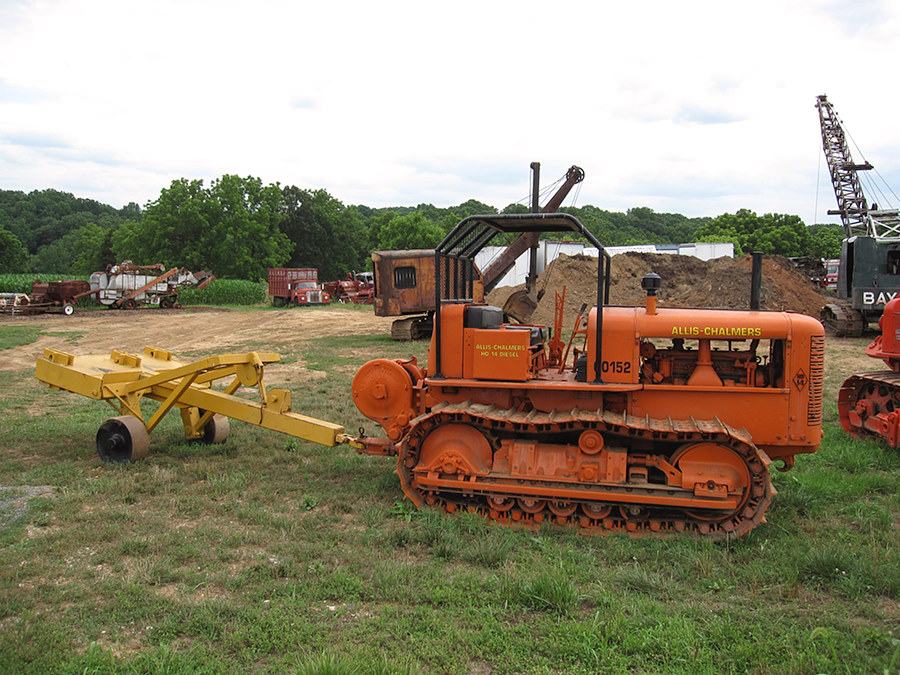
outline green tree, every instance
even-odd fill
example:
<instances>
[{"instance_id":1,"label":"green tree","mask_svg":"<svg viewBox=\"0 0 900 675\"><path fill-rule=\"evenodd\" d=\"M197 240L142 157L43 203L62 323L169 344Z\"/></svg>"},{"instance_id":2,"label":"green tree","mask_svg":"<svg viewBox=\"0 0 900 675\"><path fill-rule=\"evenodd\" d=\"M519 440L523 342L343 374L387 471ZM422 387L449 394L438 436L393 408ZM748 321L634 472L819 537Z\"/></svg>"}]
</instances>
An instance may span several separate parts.
<instances>
[{"instance_id":1,"label":"green tree","mask_svg":"<svg viewBox=\"0 0 900 675\"><path fill-rule=\"evenodd\" d=\"M369 255L369 234L364 218L357 207L347 207L324 190L305 190L289 185L282 190L282 211L284 218L281 224L281 230L293 245L293 251L286 265L293 267L314 267L318 269L320 280L334 280L343 278L349 271L358 271L366 268Z\"/></svg>"},{"instance_id":2,"label":"green tree","mask_svg":"<svg viewBox=\"0 0 900 675\"><path fill-rule=\"evenodd\" d=\"M749 253L753 251L788 256L807 255L810 247L809 233L801 219L796 215L770 214L759 216L749 209L740 209L734 214L723 214L702 225L695 233L699 241L731 241L736 243L736 252Z\"/></svg>"},{"instance_id":3,"label":"green tree","mask_svg":"<svg viewBox=\"0 0 900 675\"><path fill-rule=\"evenodd\" d=\"M0 228L0 270L9 273L26 272L29 264L29 256L28 251L16 235L6 229Z\"/></svg>"},{"instance_id":4,"label":"green tree","mask_svg":"<svg viewBox=\"0 0 900 675\"><path fill-rule=\"evenodd\" d=\"M827 259L840 258L842 242L846 235L843 225L833 224L816 224L808 227L810 246L810 255L821 258Z\"/></svg>"},{"instance_id":5,"label":"green tree","mask_svg":"<svg viewBox=\"0 0 900 675\"><path fill-rule=\"evenodd\" d=\"M49 189L27 193L19 191L0 191L0 225L14 234L32 255L41 248L52 243L90 223L113 229L124 220L124 216L112 207L90 199L78 198L69 193ZM67 270L56 270L63 273Z\"/></svg>"},{"instance_id":6,"label":"green tree","mask_svg":"<svg viewBox=\"0 0 900 675\"><path fill-rule=\"evenodd\" d=\"M34 270L38 272L51 273L70 273L76 275L88 275L96 271L104 269L108 265L115 262L109 248L112 234L112 230L90 223L41 248L34 257Z\"/></svg>"},{"instance_id":7,"label":"green tree","mask_svg":"<svg viewBox=\"0 0 900 675\"><path fill-rule=\"evenodd\" d=\"M281 200L281 189L276 185L264 186L258 178L242 178L232 175L225 175L220 179L214 181L207 192L206 208L207 220L211 225L207 246L210 252L209 265L219 276L231 278L256 279L266 279L267 268L280 266L290 257L291 243L278 227L284 215L280 212Z\"/></svg>"},{"instance_id":8,"label":"green tree","mask_svg":"<svg viewBox=\"0 0 900 675\"><path fill-rule=\"evenodd\" d=\"M161 263L168 267L186 267L193 270L209 269L222 278L265 279L267 268L280 266L290 257L290 242L278 227L283 215L280 210L281 190L277 185L264 186L258 178L224 175L205 188L202 180L178 179L162 191L159 198L146 206L140 221L126 221L112 239L112 248L120 259L130 259L139 264Z\"/></svg>"},{"instance_id":9,"label":"green tree","mask_svg":"<svg viewBox=\"0 0 900 675\"><path fill-rule=\"evenodd\" d=\"M377 245L380 250L416 249L428 249L436 247L444 237L446 233L444 229L421 214L417 212L406 215L395 215L379 226Z\"/></svg>"}]
</instances>

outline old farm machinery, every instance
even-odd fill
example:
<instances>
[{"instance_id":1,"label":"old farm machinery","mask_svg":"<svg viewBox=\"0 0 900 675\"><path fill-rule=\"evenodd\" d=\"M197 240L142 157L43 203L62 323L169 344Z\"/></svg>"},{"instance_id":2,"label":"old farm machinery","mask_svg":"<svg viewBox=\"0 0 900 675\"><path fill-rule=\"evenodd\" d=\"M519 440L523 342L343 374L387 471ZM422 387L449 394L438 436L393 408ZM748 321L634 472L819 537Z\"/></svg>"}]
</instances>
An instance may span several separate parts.
<instances>
[{"instance_id":1,"label":"old farm machinery","mask_svg":"<svg viewBox=\"0 0 900 675\"><path fill-rule=\"evenodd\" d=\"M178 306L178 296L180 288L189 287L204 288L214 280L214 275L204 271L194 273L182 268L172 268L168 270L161 264L143 266L133 264L130 260L109 267L106 271L93 273L90 278L91 294L95 295L100 303L110 308L121 309L132 309L142 306L156 306L162 308L172 308Z\"/></svg>"},{"instance_id":2,"label":"old farm machinery","mask_svg":"<svg viewBox=\"0 0 900 675\"><path fill-rule=\"evenodd\" d=\"M329 446L350 441L341 426L292 413L290 391L265 387L264 366L279 360L278 354L258 353L219 355L191 363L180 362L165 350L148 347L139 355L114 350L107 356L76 356L47 348L36 364L34 377L54 388L108 402L119 414L103 423L98 431L96 441L99 456L105 461L124 462L144 459L149 449L149 434L173 408L180 411L186 438L209 443L223 443L227 438L232 418ZM146 420L140 404L144 398L158 401L160 405ZM260 401L253 401L234 395L242 388L256 388ZM213 389L212 384L219 380L228 380L223 390Z\"/></svg>"},{"instance_id":3,"label":"old farm machinery","mask_svg":"<svg viewBox=\"0 0 900 675\"><path fill-rule=\"evenodd\" d=\"M889 370L859 373L852 375L843 383L838 395L838 409L841 425L851 436L879 438L892 447L900 447L900 295L887 303L879 323L882 333L865 349L868 356L881 360L888 366Z\"/></svg>"},{"instance_id":4,"label":"old farm machinery","mask_svg":"<svg viewBox=\"0 0 900 675\"><path fill-rule=\"evenodd\" d=\"M75 313L75 303L80 299L94 294L88 282L81 280L70 280L43 282L38 279L34 281L30 293L0 293L0 313L6 313L14 315L27 315L51 312L60 312L68 317Z\"/></svg>"},{"instance_id":5,"label":"old farm machinery","mask_svg":"<svg viewBox=\"0 0 900 675\"><path fill-rule=\"evenodd\" d=\"M573 216L558 213L474 216L463 220L435 250L433 258L435 322L426 366L413 359L375 359L362 366L353 378L352 397L360 412L383 428L384 436L347 437L342 427L291 413L289 392L264 388L263 367L278 355L222 356L182 365L158 349L141 356L114 353L108 357L76 357L50 350L39 360L35 376L52 386L110 402L120 414L100 427L96 444L103 459L128 460L144 452L146 434L169 409L180 408L188 438L221 439L217 413L329 445L348 442L360 453L395 457L402 490L417 506L475 512L500 523L532 526L549 521L586 531L660 535L688 532L714 537L740 536L762 522L774 492L769 468L791 469L797 454L815 452L821 440L824 329L814 318L786 312L663 308L656 304L661 280L655 275L645 276L646 305L638 307L608 306L609 258L596 238ZM497 234L532 234L547 231L582 236L599 249L596 304L578 324L566 347L543 326L507 322L502 309L473 301L475 254ZM158 410L144 423L139 404L142 396L161 401ZM240 386L258 387L261 400L253 403L233 395ZM211 388L212 381L226 376L231 380L223 392Z\"/></svg>"},{"instance_id":6,"label":"old farm machinery","mask_svg":"<svg viewBox=\"0 0 900 675\"><path fill-rule=\"evenodd\" d=\"M820 322L804 315L780 312L658 308L658 276L645 277L646 307L607 307L609 259L599 241L573 216L558 214L473 216L462 221L435 250L435 324L426 369L412 361L377 359L361 367L353 382L353 399L362 413L383 427L386 438L361 438L362 452L397 456L397 470L405 494L418 506L434 505L449 511L474 510L496 521L534 524L546 521L573 524L589 531L666 532L692 531L713 536L740 535L761 522L774 492L769 471L772 461L787 471L797 454L815 452L821 440L824 332ZM597 299L583 330L584 347L573 352L572 362L559 362L548 353L546 326L507 323L501 309L470 302L474 254L498 233L569 232L584 237L599 249Z\"/></svg>"}]
</instances>

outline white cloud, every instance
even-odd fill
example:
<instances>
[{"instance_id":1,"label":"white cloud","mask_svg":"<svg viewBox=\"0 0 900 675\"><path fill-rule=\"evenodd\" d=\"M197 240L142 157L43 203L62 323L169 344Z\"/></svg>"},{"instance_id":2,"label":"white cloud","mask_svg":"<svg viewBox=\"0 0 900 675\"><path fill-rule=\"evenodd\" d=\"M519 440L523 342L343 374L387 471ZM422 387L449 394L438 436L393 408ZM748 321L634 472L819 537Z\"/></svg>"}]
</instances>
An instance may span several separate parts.
<instances>
[{"instance_id":1,"label":"white cloud","mask_svg":"<svg viewBox=\"0 0 900 675\"><path fill-rule=\"evenodd\" d=\"M761 212L786 212L821 221L834 202L827 179L817 176L822 157L814 97L826 92L886 181L900 187L895 89L878 74L899 61L900 8L888 2L868 2L864 13L856 3L767 1L746 5L716 2L600 3L576 0L562 6L538 1L459 2L437 6L419 2L214 2L210 0L29 0L0 7L0 188L29 190L56 187L116 205L152 200L176 177L213 179L225 173L260 176L264 181L326 189L342 202L372 205L456 204L472 198L500 207L528 196L530 161L542 161L546 183L575 163L586 169L578 203L619 210L639 206L694 215L714 215L744 207Z\"/></svg>"}]
</instances>

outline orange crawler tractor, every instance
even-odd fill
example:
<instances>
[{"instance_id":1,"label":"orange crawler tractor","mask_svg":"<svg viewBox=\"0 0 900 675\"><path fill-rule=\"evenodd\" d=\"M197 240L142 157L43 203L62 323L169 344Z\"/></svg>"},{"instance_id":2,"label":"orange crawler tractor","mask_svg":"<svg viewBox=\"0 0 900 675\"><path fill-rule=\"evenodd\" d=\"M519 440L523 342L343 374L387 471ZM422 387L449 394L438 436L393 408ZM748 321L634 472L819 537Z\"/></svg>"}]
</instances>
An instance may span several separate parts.
<instances>
[{"instance_id":1,"label":"orange crawler tractor","mask_svg":"<svg viewBox=\"0 0 900 675\"><path fill-rule=\"evenodd\" d=\"M717 537L741 535L763 521L774 492L769 469L773 460L789 470L796 454L815 452L821 440L824 334L821 323L804 315L780 312L657 308L658 275L647 275L642 284L648 294L645 307L608 306L609 258L599 241L574 217L558 213L475 216L463 220L435 250L435 318L427 369L410 360L376 359L365 364L354 377L352 392L359 411L382 426L387 438L363 437L352 442L361 453L397 456L397 469L404 492L416 505L477 512L497 521L533 525L548 521L579 526L585 530L660 534L689 531ZM599 249L597 305L578 326L564 351L558 335L551 341L545 326L508 323L499 308L472 302L475 254L500 232L563 232L582 236Z\"/></svg>"},{"instance_id":2,"label":"orange crawler tractor","mask_svg":"<svg viewBox=\"0 0 900 675\"><path fill-rule=\"evenodd\" d=\"M884 361L891 370L860 373L851 376L843 384L839 392L838 403L839 418L844 429L855 437L878 437L892 447L900 447L900 294L887 303L879 323L882 332L866 349L867 355Z\"/></svg>"}]
</instances>

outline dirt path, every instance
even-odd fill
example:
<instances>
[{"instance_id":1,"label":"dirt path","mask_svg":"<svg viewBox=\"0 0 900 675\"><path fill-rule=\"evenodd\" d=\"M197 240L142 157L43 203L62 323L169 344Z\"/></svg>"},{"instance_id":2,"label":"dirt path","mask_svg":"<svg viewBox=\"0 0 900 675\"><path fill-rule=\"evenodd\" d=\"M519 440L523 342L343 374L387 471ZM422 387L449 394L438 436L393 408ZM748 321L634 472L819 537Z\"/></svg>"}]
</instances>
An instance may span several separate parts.
<instances>
[{"instance_id":1,"label":"dirt path","mask_svg":"<svg viewBox=\"0 0 900 675\"><path fill-rule=\"evenodd\" d=\"M80 312L70 317L54 314L12 318L0 316L0 327L23 325L40 327L44 333L33 343L0 352L0 370L26 370L34 367L36 360L46 347L77 354L102 354L114 349L140 353L147 344L173 352L177 356L192 351L219 353L234 351L278 351L278 345L333 335L389 334L392 318L375 317L374 313L337 307L310 310L301 309L234 311L201 308L176 310L149 309L130 311L101 310Z\"/></svg>"}]
</instances>

